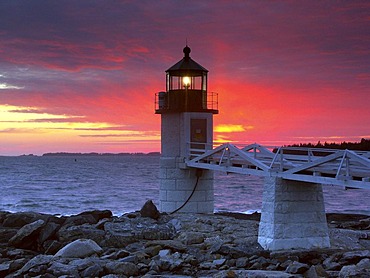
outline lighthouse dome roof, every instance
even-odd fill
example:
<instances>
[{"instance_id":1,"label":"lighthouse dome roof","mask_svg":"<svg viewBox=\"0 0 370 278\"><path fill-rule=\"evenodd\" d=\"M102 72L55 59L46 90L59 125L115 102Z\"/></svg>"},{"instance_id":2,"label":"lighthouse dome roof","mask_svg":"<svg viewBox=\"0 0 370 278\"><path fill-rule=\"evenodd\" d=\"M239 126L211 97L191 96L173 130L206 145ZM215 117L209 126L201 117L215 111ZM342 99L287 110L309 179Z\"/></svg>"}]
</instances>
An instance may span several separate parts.
<instances>
[{"instance_id":1,"label":"lighthouse dome roof","mask_svg":"<svg viewBox=\"0 0 370 278\"><path fill-rule=\"evenodd\" d=\"M190 56L191 48L186 45L183 50L184 56L181 60L167 70L165 71L173 75L181 75L185 73L191 76L202 75L200 74L206 73L209 71L208 70L193 60Z\"/></svg>"}]
</instances>

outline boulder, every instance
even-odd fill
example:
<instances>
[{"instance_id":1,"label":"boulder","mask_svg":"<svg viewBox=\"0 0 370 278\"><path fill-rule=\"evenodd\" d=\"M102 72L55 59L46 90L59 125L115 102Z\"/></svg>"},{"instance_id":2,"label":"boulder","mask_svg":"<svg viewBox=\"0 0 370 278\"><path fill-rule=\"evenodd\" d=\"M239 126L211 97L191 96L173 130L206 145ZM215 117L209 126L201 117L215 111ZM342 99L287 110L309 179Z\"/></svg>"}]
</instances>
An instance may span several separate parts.
<instances>
[{"instance_id":1,"label":"boulder","mask_svg":"<svg viewBox=\"0 0 370 278\"><path fill-rule=\"evenodd\" d=\"M60 250L53 256L55 257L76 258L83 258L88 257L94 254L100 254L103 250L97 243L90 239L78 239L68 244Z\"/></svg>"},{"instance_id":2,"label":"boulder","mask_svg":"<svg viewBox=\"0 0 370 278\"><path fill-rule=\"evenodd\" d=\"M10 269L10 262L4 262L6 263L1 263L0 266L0 277L5 277L8 273Z\"/></svg>"},{"instance_id":3,"label":"boulder","mask_svg":"<svg viewBox=\"0 0 370 278\"><path fill-rule=\"evenodd\" d=\"M136 241L135 235L133 231L129 222L108 222L104 224L104 229L106 233L105 240L105 245L107 246L119 248L125 247L129 244Z\"/></svg>"},{"instance_id":4,"label":"boulder","mask_svg":"<svg viewBox=\"0 0 370 278\"><path fill-rule=\"evenodd\" d=\"M221 237L217 235L218 236L206 238L204 242L207 248L211 253L215 253L219 251L221 247L224 243L224 241Z\"/></svg>"},{"instance_id":5,"label":"boulder","mask_svg":"<svg viewBox=\"0 0 370 278\"><path fill-rule=\"evenodd\" d=\"M74 265L65 264L58 261L54 261L51 265L47 270L48 273L52 273L54 276L59 277L63 276L72 277L79 277L78 267Z\"/></svg>"},{"instance_id":6,"label":"boulder","mask_svg":"<svg viewBox=\"0 0 370 278\"><path fill-rule=\"evenodd\" d=\"M153 257L157 255L158 255L162 248L160 245L152 245L154 246L145 247L147 248L143 249L143 252L147 254L151 257Z\"/></svg>"},{"instance_id":7,"label":"boulder","mask_svg":"<svg viewBox=\"0 0 370 278\"><path fill-rule=\"evenodd\" d=\"M28 249L37 249L37 240L39 233L39 232L44 225L45 221L40 219L36 221L25 225L20 229L18 231L9 241L9 245L12 246L19 248Z\"/></svg>"},{"instance_id":8,"label":"boulder","mask_svg":"<svg viewBox=\"0 0 370 278\"><path fill-rule=\"evenodd\" d=\"M166 223L167 224L156 224L148 226L144 226L141 228L134 230L135 236L137 239L156 240L170 240L174 238L176 234L176 231L174 227L170 224Z\"/></svg>"},{"instance_id":9,"label":"boulder","mask_svg":"<svg viewBox=\"0 0 370 278\"><path fill-rule=\"evenodd\" d=\"M104 272L104 268L101 266L97 264L95 264L86 268L82 273L82 277L101 277Z\"/></svg>"},{"instance_id":10,"label":"boulder","mask_svg":"<svg viewBox=\"0 0 370 278\"><path fill-rule=\"evenodd\" d=\"M20 228L26 225L41 219L45 221L46 223L50 218L54 217L49 215L39 213L31 212L20 212L16 213L6 214L3 224L4 227L15 227Z\"/></svg>"},{"instance_id":11,"label":"boulder","mask_svg":"<svg viewBox=\"0 0 370 278\"><path fill-rule=\"evenodd\" d=\"M199 244L204 242L204 236L202 233L196 232L184 232L180 235L179 239L182 240L183 243L187 245Z\"/></svg>"},{"instance_id":12,"label":"boulder","mask_svg":"<svg viewBox=\"0 0 370 278\"><path fill-rule=\"evenodd\" d=\"M296 261L295 261L287 267L286 272L294 274L302 274L308 270L309 268L310 267L306 264L301 263Z\"/></svg>"},{"instance_id":13,"label":"boulder","mask_svg":"<svg viewBox=\"0 0 370 278\"><path fill-rule=\"evenodd\" d=\"M112 262L108 262L105 267L108 272L108 273L121 275L132 276L138 275L139 271L138 267L134 264L129 262L125 262L113 261Z\"/></svg>"},{"instance_id":14,"label":"boulder","mask_svg":"<svg viewBox=\"0 0 370 278\"><path fill-rule=\"evenodd\" d=\"M8 243L8 242L11 238L17 234L18 229L10 228L0 228L0 244L3 243Z\"/></svg>"},{"instance_id":15,"label":"boulder","mask_svg":"<svg viewBox=\"0 0 370 278\"><path fill-rule=\"evenodd\" d=\"M304 273L304 277L307 278L317 278L322 277L324 278L329 277L328 273L325 271L321 265L313 265Z\"/></svg>"},{"instance_id":16,"label":"boulder","mask_svg":"<svg viewBox=\"0 0 370 278\"><path fill-rule=\"evenodd\" d=\"M41 244L43 244L46 240L55 235L55 234L58 230L60 227L60 225L56 223L52 222L48 222L43 228L40 232L38 239L38 242Z\"/></svg>"},{"instance_id":17,"label":"boulder","mask_svg":"<svg viewBox=\"0 0 370 278\"><path fill-rule=\"evenodd\" d=\"M365 269L369 269L370 271L370 259L368 258L364 258L366 259L362 259L357 265L357 266Z\"/></svg>"},{"instance_id":18,"label":"boulder","mask_svg":"<svg viewBox=\"0 0 370 278\"><path fill-rule=\"evenodd\" d=\"M239 268L245 268L247 267L249 263L249 259L245 257L241 257L241 258L236 259L236 267Z\"/></svg>"},{"instance_id":19,"label":"boulder","mask_svg":"<svg viewBox=\"0 0 370 278\"><path fill-rule=\"evenodd\" d=\"M140 211L141 216L144 217L148 217L156 220L159 219L160 215L160 213L157 208L152 201L153 200L148 200L143 206Z\"/></svg>"},{"instance_id":20,"label":"boulder","mask_svg":"<svg viewBox=\"0 0 370 278\"><path fill-rule=\"evenodd\" d=\"M361 260L365 258L370 258L370 250L358 250L360 251L355 251L347 252L342 255L342 257L339 262L342 264L355 264L359 262Z\"/></svg>"},{"instance_id":21,"label":"boulder","mask_svg":"<svg viewBox=\"0 0 370 278\"><path fill-rule=\"evenodd\" d=\"M89 211L83 212L77 215L77 216L81 216L90 215L94 217L96 222L96 223L101 220L104 219L108 218L112 218L113 216L112 212L109 210L92 210L94 211Z\"/></svg>"},{"instance_id":22,"label":"boulder","mask_svg":"<svg viewBox=\"0 0 370 278\"><path fill-rule=\"evenodd\" d=\"M99 243L105 239L105 233L102 229L97 229L94 225L88 224L81 224L83 225L71 226L66 225L59 229L57 233L58 240L62 242L70 242L80 238L89 239L93 240Z\"/></svg>"},{"instance_id":23,"label":"boulder","mask_svg":"<svg viewBox=\"0 0 370 278\"><path fill-rule=\"evenodd\" d=\"M24 258L20 258L15 260L14 260L10 262L9 271L10 273L13 272L17 271L23 267L29 260L29 259ZM1 275L0 277L2 277Z\"/></svg>"},{"instance_id":24,"label":"boulder","mask_svg":"<svg viewBox=\"0 0 370 278\"><path fill-rule=\"evenodd\" d=\"M32 268L42 265L46 265L50 263L53 259L53 256L49 255L37 255L26 263L18 272L21 274L23 274L27 272Z\"/></svg>"},{"instance_id":25,"label":"boulder","mask_svg":"<svg viewBox=\"0 0 370 278\"><path fill-rule=\"evenodd\" d=\"M370 277L370 269L364 269L359 267L355 265L346 265L348 266L343 266L340 272L339 273L339 278L351 278L349 277L358 278L366 278Z\"/></svg>"},{"instance_id":26,"label":"boulder","mask_svg":"<svg viewBox=\"0 0 370 278\"><path fill-rule=\"evenodd\" d=\"M63 224L63 226L76 226L84 224L95 224L98 222L93 215L89 214L80 214L78 215L74 215L67 218Z\"/></svg>"},{"instance_id":27,"label":"boulder","mask_svg":"<svg viewBox=\"0 0 370 278\"><path fill-rule=\"evenodd\" d=\"M2 224L7 216L12 213L9 212L3 211L0 211L0 224Z\"/></svg>"}]
</instances>

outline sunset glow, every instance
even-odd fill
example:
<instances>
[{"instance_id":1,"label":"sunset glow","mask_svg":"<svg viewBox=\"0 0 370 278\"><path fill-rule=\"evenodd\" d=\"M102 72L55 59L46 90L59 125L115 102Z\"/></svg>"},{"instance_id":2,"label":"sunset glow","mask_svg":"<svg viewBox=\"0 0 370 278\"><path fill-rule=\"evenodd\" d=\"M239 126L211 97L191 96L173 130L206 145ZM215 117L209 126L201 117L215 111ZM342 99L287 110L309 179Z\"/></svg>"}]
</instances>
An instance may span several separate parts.
<instances>
[{"instance_id":1,"label":"sunset glow","mask_svg":"<svg viewBox=\"0 0 370 278\"><path fill-rule=\"evenodd\" d=\"M359 141L363 138L370 139L370 40L369 1L326 2L254 1L190 1L145 1L119 2L81 1L29 1L15 0L0 2L0 155L41 154L48 152L145 152L160 151L160 116L154 114L154 93L165 90L165 71L183 57L182 49L188 42L192 58L208 70L208 91L218 93L218 108L220 113L214 117L214 143L233 142L237 144L257 143L278 146L290 143Z\"/></svg>"}]
</instances>

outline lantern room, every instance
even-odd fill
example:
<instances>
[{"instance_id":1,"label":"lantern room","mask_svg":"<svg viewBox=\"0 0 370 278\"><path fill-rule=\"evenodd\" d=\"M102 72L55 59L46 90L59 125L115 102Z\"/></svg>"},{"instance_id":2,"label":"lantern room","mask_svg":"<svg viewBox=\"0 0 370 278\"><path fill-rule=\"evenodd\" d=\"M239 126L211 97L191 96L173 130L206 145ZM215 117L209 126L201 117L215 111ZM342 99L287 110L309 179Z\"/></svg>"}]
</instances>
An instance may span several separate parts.
<instances>
[{"instance_id":1,"label":"lantern room","mask_svg":"<svg viewBox=\"0 0 370 278\"><path fill-rule=\"evenodd\" d=\"M192 59L191 60L190 54L191 50L187 45L183 50L184 55L183 59L171 67L166 72L166 91L157 93L155 103L155 110L156 114L186 112L204 112L218 114L217 102L218 102L216 93L209 93L207 90L207 78L208 70L203 67Z\"/></svg>"}]
</instances>

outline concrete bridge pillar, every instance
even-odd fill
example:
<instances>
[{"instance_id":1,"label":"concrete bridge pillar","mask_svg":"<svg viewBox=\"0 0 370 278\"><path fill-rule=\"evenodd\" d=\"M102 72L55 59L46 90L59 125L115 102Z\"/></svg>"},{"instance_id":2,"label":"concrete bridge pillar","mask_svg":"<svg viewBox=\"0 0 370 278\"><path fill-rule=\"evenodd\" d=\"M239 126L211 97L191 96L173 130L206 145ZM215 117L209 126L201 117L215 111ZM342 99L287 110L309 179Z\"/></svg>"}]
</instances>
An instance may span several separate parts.
<instances>
[{"instance_id":1,"label":"concrete bridge pillar","mask_svg":"<svg viewBox=\"0 0 370 278\"><path fill-rule=\"evenodd\" d=\"M261 219L259 229L258 241L262 247L266 250L295 249L302 248L306 249L330 247L330 242L328 232L322 188L321 184L316 184L304 182L287 180L281 178L271 177L266 177L264 186L262 210Z\"/></svg>"}]
</instances>

